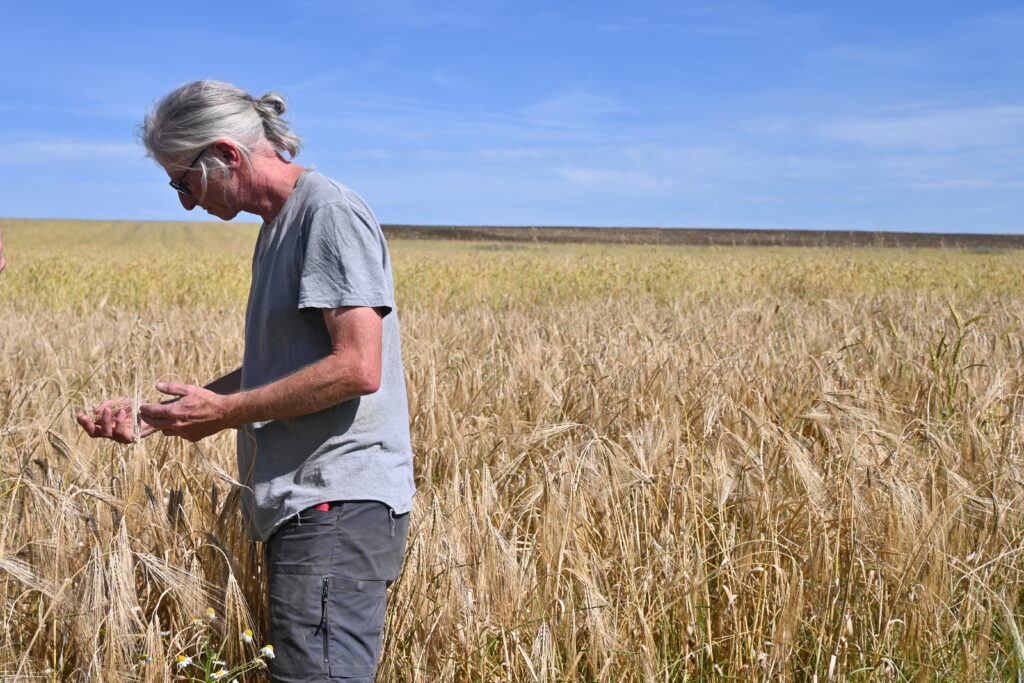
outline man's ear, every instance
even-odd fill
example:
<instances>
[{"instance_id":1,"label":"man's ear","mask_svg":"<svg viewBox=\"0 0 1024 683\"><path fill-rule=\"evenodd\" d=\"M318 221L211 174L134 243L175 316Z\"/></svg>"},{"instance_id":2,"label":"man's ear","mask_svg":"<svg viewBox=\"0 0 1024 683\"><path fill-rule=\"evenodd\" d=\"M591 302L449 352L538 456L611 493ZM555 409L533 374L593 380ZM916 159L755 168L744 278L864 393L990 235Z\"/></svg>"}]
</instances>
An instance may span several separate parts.
<instances>
[{"instance_id":1,"label":"man's ear","mask_svg":"<svg viewBox=\"0 0 1024 683\"><path fill-rule=\"evenodd\" d=\"M229 168L234 169L240 167L242 160L242 156L236 145L229 140L222 139L216 141L213 146L214 154Z\"/></svg>"}]
</instances>

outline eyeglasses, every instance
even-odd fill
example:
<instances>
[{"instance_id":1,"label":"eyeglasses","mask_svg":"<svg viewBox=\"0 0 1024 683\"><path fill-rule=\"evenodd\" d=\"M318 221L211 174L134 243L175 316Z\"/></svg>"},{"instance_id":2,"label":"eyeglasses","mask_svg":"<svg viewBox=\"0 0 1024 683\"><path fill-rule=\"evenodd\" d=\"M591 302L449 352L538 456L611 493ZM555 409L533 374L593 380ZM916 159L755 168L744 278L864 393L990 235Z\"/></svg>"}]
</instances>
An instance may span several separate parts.
<instances>
[{"instance_id":1,"label":"eyeglasses","mask_svg":"<svg viewBox=\"0 0 1024 683\"><path fill-rule=\"evenodd\" d=\"M193 193L185 182L185 179L188 174L203 155L209 148L208 145L195 157L178 179L169 181L169 185L178 192L188 197L194 197Z\"/></svg>"}]
</instances>

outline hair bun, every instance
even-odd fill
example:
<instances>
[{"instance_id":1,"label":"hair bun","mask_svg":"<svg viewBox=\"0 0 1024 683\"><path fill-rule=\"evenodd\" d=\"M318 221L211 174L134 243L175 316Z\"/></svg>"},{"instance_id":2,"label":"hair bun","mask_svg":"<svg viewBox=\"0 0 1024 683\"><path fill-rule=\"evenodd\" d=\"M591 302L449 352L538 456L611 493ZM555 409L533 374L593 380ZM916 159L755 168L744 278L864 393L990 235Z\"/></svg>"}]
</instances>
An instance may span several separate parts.
<instances>
[{"instance_id":1,"label":"hair bun","mask_svg":"<svg viewBox=\"0 0 1024 683\"><path fill-rule=\"evenodd\" d=\"M271 110L278 116L280 116L284 114L286 110L286 102L282 96L273 92L268 92L259 98L259 102Z\"/></svg>"}]
</instances>

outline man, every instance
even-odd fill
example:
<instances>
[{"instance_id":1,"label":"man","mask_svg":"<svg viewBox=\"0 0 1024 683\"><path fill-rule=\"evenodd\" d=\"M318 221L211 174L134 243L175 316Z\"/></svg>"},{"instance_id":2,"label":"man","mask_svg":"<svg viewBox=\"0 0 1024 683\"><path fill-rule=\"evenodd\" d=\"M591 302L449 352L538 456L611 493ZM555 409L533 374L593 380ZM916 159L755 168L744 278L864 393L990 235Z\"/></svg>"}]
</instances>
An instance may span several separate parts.
<instances>
[{"instance_id":1,"label":"man","mask_svg":"<svg viewBox=\"0 0 1024 683\"><path fill-rule=\"evenodd\" d=\"M199 207L226 221L243 211L263 217L254 253L252 282L246 314L244 355L241 367L203 387L177 382L156 384L159 391L177 398L167 403L140 405L141 437L156 431L194 441L228 428L236 428L239 473L247 488L245 513L253 538L266 541L271 642L276 654L270 668L274 681L373 681L379 657L387 586L396 579L401 565L414 489L405 391L389 254L380 227L367 205L353 191L312 170L292 163L301 143L282 118L285 100L271 92L258 99L226 82L203 81L184 84L161 100L143 122L142 137L148 153L164 168L185 209ZM90 436L134 442L133 416L115 400L102 403L94 417L80 412L77 419Z\"/></svg>"}]
</instances>

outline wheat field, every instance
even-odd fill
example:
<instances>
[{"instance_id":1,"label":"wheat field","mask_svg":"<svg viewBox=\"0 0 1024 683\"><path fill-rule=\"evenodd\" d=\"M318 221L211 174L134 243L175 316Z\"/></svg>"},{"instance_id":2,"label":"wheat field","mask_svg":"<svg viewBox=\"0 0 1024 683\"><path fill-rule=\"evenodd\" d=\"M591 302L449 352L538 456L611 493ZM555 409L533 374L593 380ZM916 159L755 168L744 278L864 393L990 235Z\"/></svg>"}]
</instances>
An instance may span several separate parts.
<instances>
[{"instance_id":1,"label":"wheat field","mask_svg":"<svg viewBox=\"0 0 1024 683\"><path fill-rule=\"evenodd\" d=\"M1024 357L1022 252L554 246L395 241L392 246L418 489L404 574L392 589L380 681L1015 681L1024 665ZM213 680L214 658L242 667L265 642L261 548L245 539L239 521L232 435L219 435L194 444L156 436L129 447L85 438L72 414L115 395L153 401L157 380L201 383L238 365L253 225L1 221L10 263L0 283L0 674L2 680ZM264 680L255 664L238 680Z\"/></svg>"}]
</instances>

